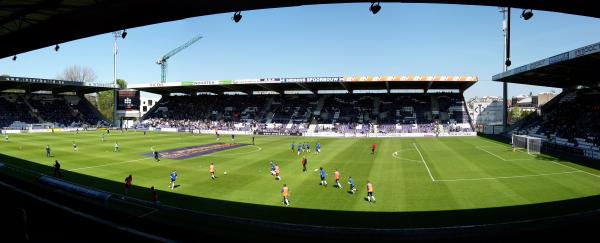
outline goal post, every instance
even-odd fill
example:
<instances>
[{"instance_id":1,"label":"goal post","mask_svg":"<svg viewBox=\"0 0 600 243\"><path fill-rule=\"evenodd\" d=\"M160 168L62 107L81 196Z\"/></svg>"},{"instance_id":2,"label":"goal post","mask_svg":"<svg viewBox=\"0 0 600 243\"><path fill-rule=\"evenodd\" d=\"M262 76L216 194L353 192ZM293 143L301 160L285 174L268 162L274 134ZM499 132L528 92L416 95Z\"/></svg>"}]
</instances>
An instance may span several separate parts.
<instances>
[{"instance_id":1,"label":"goal post","mask_svg":"<svg viewBox=\"0 0 600 243\"><path fill-rule=\"evenodd\" d=\"M513 149L527 149L527 153L530 154L539 154L541 150L541 138L533 137L530 136L513 134L512 137L512 145Z\"/></svg>"}]
</instances>

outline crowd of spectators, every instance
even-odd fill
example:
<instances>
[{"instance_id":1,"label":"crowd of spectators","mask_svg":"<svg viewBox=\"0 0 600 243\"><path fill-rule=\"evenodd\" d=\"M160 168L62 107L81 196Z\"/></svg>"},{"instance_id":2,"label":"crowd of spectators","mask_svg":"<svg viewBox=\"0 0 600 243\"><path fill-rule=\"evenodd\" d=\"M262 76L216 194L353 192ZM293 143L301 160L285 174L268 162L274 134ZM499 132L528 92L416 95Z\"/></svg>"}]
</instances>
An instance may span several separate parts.
<instances>
[{"instance_id":1,"label":"crowd of spectators","mask_svg":"<svg viewBox=\"0 0 600 243\"><path fill-rule=\"evenodd\" d=\"M20 128L24 127L20 124L40 124L38 123L50 124L54 127L81 127L96 126L105 122L94 109L89 102L83 102L83 98L73 96L69 97L60 95L40 94L25 94L5 93L0 95L0 128L9 127L16 123Z\"/></svg>"},{"instance_id":2,"label":"crowd of spectators","mask_svg":"<svg viewBox=\"0 0 600 243\"><path fill-rule=\"evenodd\" d=\"M378 133L430 133L436 131L435 121L443 124L439 127L445 132L465 132L473 130L456 124L466 124L464 103L462 95L450 93L437 95L427 94L355 94L333 95L264 95L176 96L164 97L144 118L141 127L168 128L208 130L254 131L269 133L287 133L306 132L310 124L318 124L313 132L359 133L363 134L376 132L376 125L379 124ZM432 108L438 107L434 113ZM436 105L431 105L433 99Z\"/></svg>"},{"instance_id":3,"label":"crowd of spectators","mask_svg":"<svg viewBox=\"0 0 600 243\"><path fill-rule=\"evenodd\" d=\"M584 89L571 92L576 92L576 98L561 102L557 102L552 109L545 109L549 111L542 115L539 125L538 133L542 134L548 138L555 137L563 138L576 145L578 142L576 138L584 139L587 142L592 143L597 146L600 146L600 119L600 91L593 89Z\"/></svg>"}]
</instances>

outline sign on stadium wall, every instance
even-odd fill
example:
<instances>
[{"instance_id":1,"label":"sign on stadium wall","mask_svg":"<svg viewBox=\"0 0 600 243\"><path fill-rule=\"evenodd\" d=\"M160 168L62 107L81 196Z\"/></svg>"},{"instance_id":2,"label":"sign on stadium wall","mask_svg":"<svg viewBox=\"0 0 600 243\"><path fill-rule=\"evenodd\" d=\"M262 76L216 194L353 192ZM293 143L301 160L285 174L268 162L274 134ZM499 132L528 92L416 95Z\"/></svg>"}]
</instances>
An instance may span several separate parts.
<instances>
[{"instance_id":1,"label":"sign on stadium wall","mask_svg":"<svg viewBox=\"0 0 600 243\"><path fill-rule=\"evenodd\" d=\"M130 88L159 87L195 86L212 85L250 84L269 83L309 83L332 82L375 82L382 81L380 82L389 81L432 81L440 82L449 81L476 81L478 80L477 76L445 76L441 75L429 76L410 75L406 76L357 76L335 77L311 77L289 78L268 78L252 79L230 80L217 80L195 81L172 82L166 83L157 83L145 84L131 85Z\"/></svg>"},{"instance_id":2,"label":"sign on stadium wall","mask_svg":"<svg viewBox=\"0 0 600 243\"><path fill-rule=\"evenodd\" d=\"M595 53L600 52L600 43L596 43L591 45L590 45L580 48L574 50L570 52L569 57L571 59L578 57Z\"/></svg>"},{"instance_id":3,"label":"sign on stadium wall","mask_svg":"<svg viewBox=\"0 0 600 243\"><path fill-rule=\"evenodd\" d=\"M265 82L261 80L263 79L243 79L241 80L233 80L233 84L251 84Z\"/></svg>"},{"instance_id":4,"label":"sign on stadium wall","mask_svg":"<svg viewBox=\"0 0 600 243\"><path fill-rule=\"evenodd\" d=\"M341 82L343 81L343 77L305 77L301 78L261 78L260 80L261 82L276 83L301 83L322 82Z\"/></svg>"},{"instance_id":5,"label":"sign on stadium wall","mask_svg":"<svg viewBox=\"0 0 600 243\"><path fill-rule=\"evenodd\" d=\"M0 81L7 81L27 83L45 84L58 85L84 86L100 87L104 87L111 88L115 85L111 83L95 83L89 82L71 81L51 79L30 78L22 77L16 77L4 76L0 77Z\"/></svg>"},{"instance_id":6,"label":"sign on stadium wall","mask_svg":"<svg viewBox=\"0 0 600 243\"><path fill-rule=\"evenodd\" d=\"M128 110L139 110L140 104L140 91L138 90L118 90L117 93L117 110L125 111Z\"/></svg>"},{"instance_id":7,"label":"sign on stadium wall","mask_svg":"<svg viewBox=\"0 0 600 243\"><path fill-rule=\"evenodd\" d=\"M106 192L95 189L89 188L76 184L47 176L45 175L39 178L38 181L44 184L60 189L81 195L89 198L96 199L102 201L106 201L111 194Z\"/></svg>"},{"instance_id":8,"label":"sign on stadium wall","mask_svg":"<svg viewBox=\"0 0 600 243\"><path fill-rule=\"evenodd\" d=\"M408 76L348 76L343 78L343 82L369 82L374 81L372 82L383 81L476 81L478 80L476 76L437 76L439 75L431 76L414 76L410 75Z\"/></svg>"},{"instance_id":9,"label":"sign on stadium wall","mask_svg":"<svg viewBox=\"0 0 600 243\"><path fill-rule=\"evenodd\" d=\"M551 57L534 62L530 64L521 66L493 76L492 79L497 81L505 77L524 72L539 68L545 66L565 61L592 54L600 52L600 42L566 52L562 53Z\"/></svg>"}]
</instances>

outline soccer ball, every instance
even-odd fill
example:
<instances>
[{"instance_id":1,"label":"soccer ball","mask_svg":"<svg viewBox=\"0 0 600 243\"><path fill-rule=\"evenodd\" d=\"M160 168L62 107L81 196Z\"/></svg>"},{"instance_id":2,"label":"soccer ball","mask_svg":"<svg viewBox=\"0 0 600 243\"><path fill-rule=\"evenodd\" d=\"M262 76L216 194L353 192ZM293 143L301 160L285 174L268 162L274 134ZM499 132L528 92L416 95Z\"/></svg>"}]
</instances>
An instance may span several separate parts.
<instances>
[{"instance_id":1,"label":"soccer ball","mask_svg":"<svg viewBox=\"0 0 600 243\"><path fill-rule=\"evenodd\" d=\"M227 175L227 172L225 170L224 174Z\"/></svg>"},{"instance_id":2,"label":"soccer ball","mask_svg":"<svg viewBox=\"0 0 600 243\"><path fill-rule=\"evenodd\" d=\"M398 152L394 152L394 154L392 155L397 156L398 154Z\"/></svg>"}]
</instances>

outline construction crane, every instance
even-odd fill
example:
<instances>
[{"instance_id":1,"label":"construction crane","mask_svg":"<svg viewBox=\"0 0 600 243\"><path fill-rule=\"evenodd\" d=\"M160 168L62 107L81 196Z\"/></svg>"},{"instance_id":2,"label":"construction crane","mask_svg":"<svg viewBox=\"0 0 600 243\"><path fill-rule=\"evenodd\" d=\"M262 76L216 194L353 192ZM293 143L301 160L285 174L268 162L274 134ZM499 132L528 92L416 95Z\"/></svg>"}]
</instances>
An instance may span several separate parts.
<instances>
[{"instance_id":1,"label":"construction crane","mask_svg":"<svg viewBox=\"0 0 600 243\"><path fill-rule=\"evenodd\" d=\"M204 38L203 37L199 35L195 37L194 37L184 44L176 48L159 58L156 63L160 65L161 65L161 83L165 83L166 81L167 69L168 64L167 62L169 58L181 51L187 48L202 38Z\"/></svg>"}]
</instances>

